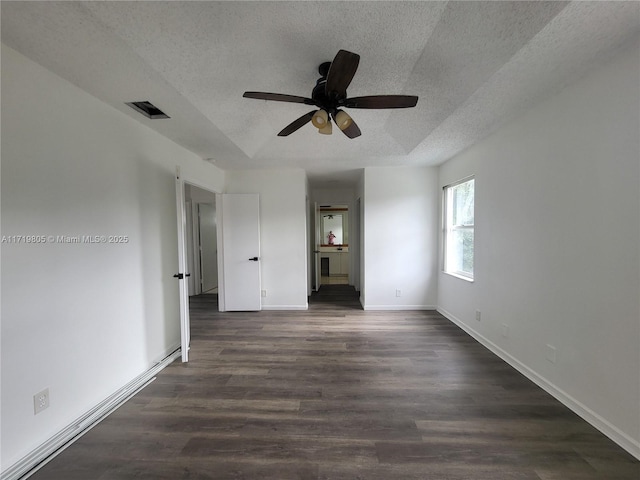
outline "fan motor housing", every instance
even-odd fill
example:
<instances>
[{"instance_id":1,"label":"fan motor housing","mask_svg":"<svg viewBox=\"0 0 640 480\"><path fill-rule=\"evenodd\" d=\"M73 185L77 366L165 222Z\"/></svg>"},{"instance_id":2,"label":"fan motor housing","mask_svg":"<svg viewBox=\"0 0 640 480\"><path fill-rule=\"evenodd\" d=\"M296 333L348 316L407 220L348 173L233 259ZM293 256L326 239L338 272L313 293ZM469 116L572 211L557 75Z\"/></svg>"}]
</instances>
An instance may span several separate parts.
<instances>
[{"instance_id":1,"label":"fan motor housing","mask_svg":"<svg viewBox=\"0 0 640 480\"><path fill-rule=\"evenodd\" d=\"M319 129L319 133L330 134L331 119L347 137L352 139L361 135L360 129L350 116L341 109L348 108L381 109L416 107L418 96L400 95L378 95L347 98L347 90L357 70L360 58L357 54L343 50L339 50L333 61L321 63L318 68L320 77L312 91L311 98L295 95L267 92L246 91L242 96L247 98L294 103L316 106L319 110L313 110L301 116L285 127L277 136L288 136L310 122Z\"/></svg>"},{"instance_id":2,"label":"fan motor housing","mask_svg":"<svg viewBox=\"0 0 640 480\"><path fill-rule=\"evenodd\" d=\"M328 96L326 90L326 84L329 71L332 62L324 62L318 66L318 71L321 76L317 81L315 87L313 88L311 97L316 103L320 107L333 114L337 108L337 103Z\"/></svg>"},{"instance_id":3,"label":"fan motor housing","mask_svg":"<svg viewBox=\"0 0 640 480\"><path fill-rule=\"evenodd\" d=\"M326 92L325 88L326 84L326 78L320 78L317 82L315 87L313 89L311 97L312 99L321 104L323 104L326 98Z\"/></svg>"}]
</instances>

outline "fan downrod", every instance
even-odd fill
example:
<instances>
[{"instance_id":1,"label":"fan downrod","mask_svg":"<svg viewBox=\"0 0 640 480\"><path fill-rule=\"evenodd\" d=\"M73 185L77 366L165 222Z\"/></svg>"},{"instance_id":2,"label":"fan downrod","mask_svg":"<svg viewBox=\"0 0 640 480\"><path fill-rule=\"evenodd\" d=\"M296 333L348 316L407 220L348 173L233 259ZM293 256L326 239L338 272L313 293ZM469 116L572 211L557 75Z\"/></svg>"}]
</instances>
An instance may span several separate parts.
<instances>
[{"instance_id":1,"label":"fan downrod","mask_svg":"<svg viewBox=\"0 0 640 480\"><path fill-rule=\"evenodd\" d=\"M322 79L326 79L332 62L328 61L319 65L318 70L319 74L321 75Z\"/></svg>"},{"instance_id":2,"label":"fan downrod","mask_svg":"<svg viewBox=\"0 0 640 480\"><path fill-rule=\"evenodd\" d=\"M318 71L321 76L316 82L316 85L313 89L312 93L311 98L323 106L326 102L326 91L325 87L329 70L332 62L323 62L323 63L318 66Z\"/></svg>"}]
</instances>

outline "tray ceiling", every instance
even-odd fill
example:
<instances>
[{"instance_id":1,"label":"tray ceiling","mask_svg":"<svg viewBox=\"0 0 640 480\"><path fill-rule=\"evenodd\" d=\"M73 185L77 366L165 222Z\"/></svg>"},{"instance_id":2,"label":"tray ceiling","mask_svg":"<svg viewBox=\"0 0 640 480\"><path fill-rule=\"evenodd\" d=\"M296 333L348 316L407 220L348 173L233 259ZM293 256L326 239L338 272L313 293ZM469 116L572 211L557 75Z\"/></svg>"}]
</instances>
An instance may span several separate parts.
<instances>
[{"instance_id":1,"label":"tray ceiling","mask_svg":"<svg viewBox=\"0 0 640 480\"><path fill-rule=\"evenodd\" d=\"M494 131L501 124L575 80L640 31L640 4L636 2L484 2L338 2L204 1L182 2L18 2L2 1L2 41L99 98L224 169L299 167L308 171L312 181L334 179L349 180L361 167L383 165L437 165ZM347 93L351 96L386 94L419 95L417 108L396 110L349 110L364 133L352 141L335 129L332 136L322 136L309 124L287 138L275 136L284 126L311 109L306 105L261 101L242 98L243 91L254 90L309 96L318 76L318 64L331 60L340 48L360 54L360 66ZM148 120L128 108L124 102L149 100L172 117L164 120Z\"/></svg>"}]
</instances>

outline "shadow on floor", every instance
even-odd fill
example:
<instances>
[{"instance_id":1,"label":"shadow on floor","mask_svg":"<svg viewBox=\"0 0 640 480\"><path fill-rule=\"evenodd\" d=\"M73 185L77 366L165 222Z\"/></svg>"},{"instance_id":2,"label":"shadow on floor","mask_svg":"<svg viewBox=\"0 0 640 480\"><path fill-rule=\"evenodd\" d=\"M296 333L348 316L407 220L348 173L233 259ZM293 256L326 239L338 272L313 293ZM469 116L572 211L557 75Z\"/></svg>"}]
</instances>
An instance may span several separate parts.
<instances>
[{"instance_id":1,"label":"shadow on floor","mask_svg":"<svg viewBox=\"0 0 640 480\"><path fill-rule=\"evenodd\" d=\"M347 285L321 285L320 290L312 293L309 299L309 310L322 310L327 309L331 310L338 309L352 309L363 310L359 300L359 293L353 286ZM207 313L207 312L218 311L218 294L201 294L199 295L190 297L190 308L192 312Z\"/></svg>"},{"instance_id":2,"label":"shadow on floor","mask_svg":"<svg viewBox=\"0 0 640 480\"><path fill-rule=\"evenodd\" d=\"M319 291L313 292L309 299L309 310L318 310L335 307L336 308L342 308L363 310L359 300L359 293L352 285L321 285Z\"/></svg>"}]
</instances>

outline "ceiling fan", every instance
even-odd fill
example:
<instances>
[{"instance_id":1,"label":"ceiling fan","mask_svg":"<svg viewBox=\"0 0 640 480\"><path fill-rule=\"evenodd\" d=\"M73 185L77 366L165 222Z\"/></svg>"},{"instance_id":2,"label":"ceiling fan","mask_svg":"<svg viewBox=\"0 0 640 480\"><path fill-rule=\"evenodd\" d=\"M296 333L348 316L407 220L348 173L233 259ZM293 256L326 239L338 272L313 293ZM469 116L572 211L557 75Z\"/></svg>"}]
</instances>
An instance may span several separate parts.
<instances>
[{"instance_id":1,"label":"ceiling fan","mask_svg":"<svg viewBox=\"0 0 640 480\"><path fill-rule=\"evenodd\" d=\"M317 81L310 98L285 94L247 91L242 96L248 98L313 105L318 108L307 113L294 121L279 132L277 136L288 136L310 122L317 128L321 134L332 134L332 119L340 130L349 138L356 138L362 134L354 120L341 108L380 109L403 108L415 107L418 100L418 96L398 95L379 95L348 98L346 91L356 72L359 63L360 55L340 49L332 62L323 62L318 69L321 76Z\"/></svg>"}]
</instances>

